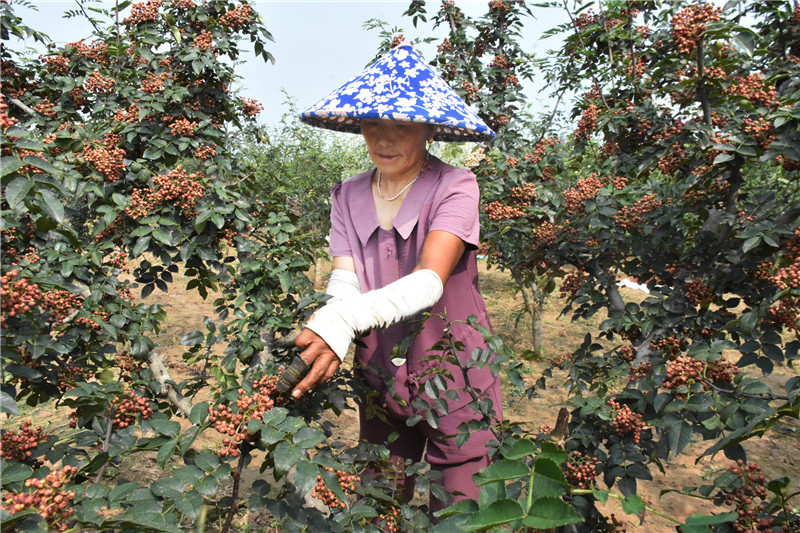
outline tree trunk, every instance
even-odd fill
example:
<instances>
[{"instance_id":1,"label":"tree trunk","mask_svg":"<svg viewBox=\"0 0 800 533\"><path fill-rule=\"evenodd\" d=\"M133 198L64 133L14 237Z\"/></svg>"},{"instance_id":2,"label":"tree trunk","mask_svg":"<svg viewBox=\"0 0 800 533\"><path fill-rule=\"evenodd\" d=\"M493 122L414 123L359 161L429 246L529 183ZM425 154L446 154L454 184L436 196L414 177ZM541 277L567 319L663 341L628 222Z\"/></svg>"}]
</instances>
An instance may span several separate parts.
<instances>
[{"instance_id":1,"label":"tree trunk","mask_svg":"<svg viewBox=\"0 0 800 533\"><path fill-rule=\"evenodd\" d=\"M541 355L543 348L542 315L541 308L541 301L542 297L534 284L529 285L524 282L519 275L515 273L513 278L522 295L525 309L531 318L531 337L532 349L537 355Z\"/></svg>"}]
</instances>

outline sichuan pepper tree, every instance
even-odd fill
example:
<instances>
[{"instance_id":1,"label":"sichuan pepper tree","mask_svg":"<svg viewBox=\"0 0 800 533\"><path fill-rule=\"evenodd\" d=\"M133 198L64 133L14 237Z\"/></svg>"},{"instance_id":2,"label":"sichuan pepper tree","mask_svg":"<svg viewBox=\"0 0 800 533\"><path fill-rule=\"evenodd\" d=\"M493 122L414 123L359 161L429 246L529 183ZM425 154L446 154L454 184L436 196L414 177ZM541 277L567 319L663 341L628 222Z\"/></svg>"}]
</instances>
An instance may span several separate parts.
<instances>
[{"instance_id":1,"label":"sichuan pepper tree","mask_svg":"<svg viewBox=\"0 0 800 533\"><path fill-rule=\"evenodd\" d=\"M439 46L441 68L498 132L497 142L479 156L473 169L483 180L486 238L498 264L521 270L527 279L561 277L561 292L570 302L563 312L578 320L602 313L604 321L576 350L555 360L567 373L572 409L561 456L542 448L547 459L557 458L567 477L519 464L526 445L534 455L538 447L505 441L499 451L515 461L486 473L487 499L450 519L464 531L480 525L519 524L537 528L562 526L584 530L613 529L616 525L597 511L596 503L612 495L624 499L624 510L638 515L646 509L637 492L637 479L651 479L650 471L697 439L706 442L702 456L721 452L736 462L714 482L688 492L724 505L715 518L689 517L682 530L704 530L710 525L731 529L796 527L786 478L768 482L747 460L743 441L770 430L783 417L798 417L799 378L787 379L781 390L771 390L763 377L797 357L799 308L797 274L800 219L797 86L800 10L790 2L732 2L725 6L691 2L607 1L579 6L555 2L536 6L566 10L571 21L547 32L563 36L563 47L539 64L558 99L574 93L571 131L565 132L557 119L526 127L510 74L499 67L536 64L517 51L515 32L509 30L529 8L518 2L491 1L487 15L479 21L467 19L452 1L444 1L432 24L450 24L450 34ZM584 521L571 525L568 511L547 524L536 505L539 497L565 495ZM640 303L626 301L617 284L624 275L647 285L651 293ZM406 14L425 21L425 2L414 1ZM538 383L546 387L553 375L549 369Z\"/></svg>"},{"instance_id":2,"label":"sichuan pepper tree","mask_svg":"<svg viewBox=\"0 0 800 533\"><path fill-rule=\"evenodd\" d=\"M241 472L256 448L270 451L260 466L273 469L277 480L302 461L292 484L281 481L275 491L314 485L321 468L306 452L326 439L324 434L282 408L273 387L278 363L287 350L273 342L293 329L319 300L305 275L313 259L313 248L296 229L297 215L286 211L283 197L265 194L257 204L230 185L253 170L238 156L233 134L250 127L262 104L236 95L234 65L241 57L243 42L250 42L258 57L269 60L269 34L251 4L216 0L206 2L149 0L139 3L122 2L109 11L92 7L95 33L88 39L57 46L26 25L6 2L0 3L2 14L2 273L2 409L4 414L2 453L2 526L4 530L95 529L123 531L178 531L211 525L229 531L243 497L239 490ZM202 370L183 381L172 380L155 342L168 310L139 301L156 290L167 291L178 271L188 279L187 288L215 300L217 315L206 319L207 332L185 332L185 362ZM146 456L155 461L154 478L135 482L119 478L119 463ZM27 421L32 407L54 408L63 424L41 428ZM47 45L38 58L16 52L12 36L33 36ZM271 496L263 483L250 508L265 507ZM217 447L200 446L202 436L222 443ZM221 491L232 482L236 490L225 498Z\"/></svg>"}]
</instances>

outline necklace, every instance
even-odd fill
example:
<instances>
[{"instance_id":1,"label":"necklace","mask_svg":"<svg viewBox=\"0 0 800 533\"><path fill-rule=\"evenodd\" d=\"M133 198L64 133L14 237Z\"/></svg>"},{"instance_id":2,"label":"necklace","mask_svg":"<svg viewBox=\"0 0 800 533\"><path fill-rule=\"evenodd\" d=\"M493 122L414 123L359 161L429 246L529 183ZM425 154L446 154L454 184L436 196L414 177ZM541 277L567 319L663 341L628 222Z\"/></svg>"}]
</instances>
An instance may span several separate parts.
<instances>
[{"instance_id":1,"label":"necklace","mask_svg":"<svg viewBox=\"0 0 800 533\"><path fill-rule=\"evenodd\" d=\"M428 158L426 153L426 157L420 170L415 178L406 185L395 195L391 197L387 197L382 193L381 188L381 179L382 175L380 170L377 171L378 175L377 180L377 191L380 197L386 201L390 202L395 200L400 197L403 193L417 181L423 172L427 164Z\"/></svg>"}]
</instances>

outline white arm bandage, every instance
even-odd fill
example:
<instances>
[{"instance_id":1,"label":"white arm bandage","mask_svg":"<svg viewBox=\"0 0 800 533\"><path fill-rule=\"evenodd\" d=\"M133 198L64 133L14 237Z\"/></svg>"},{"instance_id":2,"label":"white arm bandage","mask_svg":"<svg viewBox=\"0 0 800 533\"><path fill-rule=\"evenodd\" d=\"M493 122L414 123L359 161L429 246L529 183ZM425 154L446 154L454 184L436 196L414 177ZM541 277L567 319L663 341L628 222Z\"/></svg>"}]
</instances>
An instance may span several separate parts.
<instances>
[{"instance_id":1,"label":"white arm bandage","mask_svg":"<svg viewBox=\"0 0 800 533\"><path fill-rule=\"evenodd\" d=\"M344 299L351 296L356 296L361 294L360 285L356 273L351 271L340 269L334 269L331 273L326 289L326 294L331 296L327 303L331 303L338 300Z\"/></svg>"},{"instance_id":2,"label":"white arm bandage","mask_svg":"<svg viewBox=\"0 0 800 533\"><path fill-rule=\"evenodd\" d=\"M443 292L443 285L438 275L433 270L423 269L412 273L380 289L330 302L316 311L306 326L323 338L340 359L344 360L349 346L356 335L377 328L384 328L413 316L421 311L432 307L440 298Z\"/></svg>"}]
</instances>

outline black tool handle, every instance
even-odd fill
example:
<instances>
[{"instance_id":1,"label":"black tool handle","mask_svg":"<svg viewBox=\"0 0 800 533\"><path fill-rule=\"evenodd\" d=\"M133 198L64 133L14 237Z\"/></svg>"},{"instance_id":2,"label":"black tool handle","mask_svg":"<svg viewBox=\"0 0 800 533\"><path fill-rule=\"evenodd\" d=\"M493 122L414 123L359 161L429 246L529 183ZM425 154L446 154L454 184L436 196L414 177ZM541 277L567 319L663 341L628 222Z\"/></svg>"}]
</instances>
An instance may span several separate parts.
<instances>
[{"instance_id":1,"label":"black tool handle","mask_svg":"<svg viewBox=\"0 0 800 533\"><path fill-rule=\"evenodd\" d=\"M280 394L285 395L297 384L308 371L310 368L300 356L296 355L290 365L283 372L277 384L277 389Z\"/></svg>"}]
</instances>

